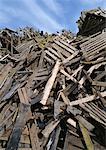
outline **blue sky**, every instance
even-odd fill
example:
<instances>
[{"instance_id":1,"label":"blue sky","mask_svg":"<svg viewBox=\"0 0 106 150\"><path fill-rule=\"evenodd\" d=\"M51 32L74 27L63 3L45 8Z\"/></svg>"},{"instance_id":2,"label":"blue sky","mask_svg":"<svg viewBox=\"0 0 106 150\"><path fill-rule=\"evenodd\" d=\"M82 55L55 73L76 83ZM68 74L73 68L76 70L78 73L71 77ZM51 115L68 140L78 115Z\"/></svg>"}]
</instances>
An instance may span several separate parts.
<instances>
[{"instance_id":1,"label":"blue sky","mask_svg":"<svg viewBox=\"0 0 106 150\"><path fill-rule=\"evenodd\" d=\"M40 30L42 30L50 32L50 33L53 32L59 31L64 28L70 30L74 33L78 31L76 22L78 19L82 10L87 10L99 7L106 9L106 0L0 0L0 28L3 28L7 27L12 29L16 29L19 27L32 26Z\"/></svg>"}]
</instances>

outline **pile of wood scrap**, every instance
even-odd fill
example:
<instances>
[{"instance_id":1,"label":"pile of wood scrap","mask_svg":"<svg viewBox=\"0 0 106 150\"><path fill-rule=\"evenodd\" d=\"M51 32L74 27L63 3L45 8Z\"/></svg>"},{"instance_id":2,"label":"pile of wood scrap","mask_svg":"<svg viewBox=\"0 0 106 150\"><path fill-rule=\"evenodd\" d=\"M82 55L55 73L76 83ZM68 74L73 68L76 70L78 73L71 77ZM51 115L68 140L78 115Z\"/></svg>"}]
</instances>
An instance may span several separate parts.
<instances>
[{"instance_id":1,"label":"pile of wood scrap","mask_svg":"<svg viewBox=\"0 0 106 150\"><path fill-rule=\"evenodd\" d=\"M78 34L81 35L85 35L85 36L94 34L105 29L106 27L106 10L100 8L96 8L98 9L95 9L87 11L83 11L81 12L81 16L77 22L79 29L79 30Z\"/></svg>"},{"instance_id":2,"label":"pile of wood scrap","mask_svg":"<svg viewBox=\"0 0 106 150\"><path fill-rule=\"evenodd\" d=\"M99 32L88 37L79 37L72 35L72 33L64 31L63 33L50 35L46 33L44 34L29 28L21 29L16 32L9 29L1 30L0 35L0 113L0 150L41 150L45 149L50 150L86 150L84 149L93 150L104 150L106 147L105 134L106 136L106 32Z\"/></svg>"}]
</instances>

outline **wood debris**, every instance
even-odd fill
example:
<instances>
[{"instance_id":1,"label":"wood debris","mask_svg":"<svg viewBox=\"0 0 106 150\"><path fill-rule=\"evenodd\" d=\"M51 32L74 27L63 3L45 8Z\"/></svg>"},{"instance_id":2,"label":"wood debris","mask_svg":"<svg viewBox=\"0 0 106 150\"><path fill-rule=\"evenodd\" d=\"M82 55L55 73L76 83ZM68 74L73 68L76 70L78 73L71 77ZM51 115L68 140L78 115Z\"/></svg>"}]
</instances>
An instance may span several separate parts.
<instances>
[{"instance_id":1,"label":"wood debris","mask_svg":"<svg viewBox=\"0 0 106 150\"><path fill-rule=\"evenodd\" d=\"M28 27L24 29L20 29L16 32L7 28L0 31L0 113L0 150L4 149L9 150L23 149L28 150L41 150L45 149L50 150L71 150L84 149L93 150L95 149L102 150L106 149L106 86L106 33L103 26L104 18L106 19L106 13L99 8L98 9L81 13L84 15L83 22L80 26L78 35L75 35L65 30L58 34L51 34L40 32ZM97 26L103 25L93 30L95 26L95 21L98 21ZM99 21L100 17L102 19L101 24ZM81 17L79 22L81 24ZM92 21L94 21L94 27L92 22Z\"/></svg>"}]
</instances>

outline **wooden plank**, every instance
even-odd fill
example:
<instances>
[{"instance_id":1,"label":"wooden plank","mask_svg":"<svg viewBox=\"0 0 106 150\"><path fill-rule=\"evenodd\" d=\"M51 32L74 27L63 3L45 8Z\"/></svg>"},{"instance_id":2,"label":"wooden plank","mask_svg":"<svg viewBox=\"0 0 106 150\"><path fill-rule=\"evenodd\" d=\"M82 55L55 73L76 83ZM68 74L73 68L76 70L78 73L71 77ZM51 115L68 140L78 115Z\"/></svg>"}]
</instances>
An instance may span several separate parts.
<instances>
[{"instance_id":1,"label":"wooden plank","mask_svg":"<svg viewBox=\"0 0 106 150\"><path fill-rule=\"evenodd\" d=\"M106 82L94 81L93 80L92 85L100 86L105 87L106 87Z\"/></svg>"},{"instance_id":2,"label":"wooden plank","mask_svg":"<svg viewBox=\"0 0 106 150\"><path fill-rule=\"evenodd\" d=\"M51 90L55 80L58 72L59 71L60 63L61 62L57 61L52 71L52 75L51 76L47 82L47 83L44 90L44 94L42 100L40 102L41 104L46 105L47 100L49 96Z\"/></svg>"},{"instance_id":3,"label":"wooden plank","mask_svg":"<svg viewBox=\"0 0 106 150\"><path fill-rule=\"evenodd\" d=\"M78 51L74 53L64 60L63 59L63 64L65 64L71 60L76 56L78 55L76 54L80 53Z\"/></svg>"},{"instance_id":4,"label":"wooden plank","mask_svg":"<svg viewBox=\"0 0 106 150\"><path fill-rule=\"evenodd\" d=\"M73 46L70 44L69 44L62 40L60 40L60 42L68 47L73 50L73 52L78 50Z\"/></svg>"},{"instance_id":5,"label":"wooden plank","mask_svg":"<svg viewBox=\"0 0 106 150\"><path fill-rule=\"evenodd\" d=\"M46 50L45 49L45 53L49 55L47 56L51 56L50 57L55 60L59 59L50 52Z\"/></svg>"},{"instance_id":6,"label":"wooden plank","mask_svg":"<svg viewBox=\"0 0 106 150\"><path fill-rule=\"evenodd\" d=\"M49 58L46 56L43 57L49 62L53 64L54 64L54 61Z\"/></svg>"},{"instance_id":7,"label":"wooden plank","mask_svg":"<svg viewBox=\"0 0 106 150\"><path fill-rule=\"evenodd\" d=\"M6 150L11 150L9 149L13 150L15 149L17 150L18 148L19 142L21 137L22 131L26 123L26 122L28 119L29 114L30 110L30 105L26 104L25 98L26 100L27 96L25 94L27 93L24 91L25 89L23 88L24 90L21 90L23 89L18 90L19 97L22 102L19 107L19 111L18 116L16 120L16 122L14 126L13 130L10 136L9 141L8 141ZM23 94L22 91L24 92Z\"/></svg>"},{"instance_id":8,"label":"wooden plank","mask_svg":"<svg viewBox=\"0 0 106 150\"><path fill-rule=\"evenodd\" d=\"M53 43L52 46L52 48L57 50L57 52L61 58L63 61L65 57L69 57L70 53L70 52L67 51L55 43Z\"/></svg>"},{"instance_id":9,"label":"wooden plank","mask_svg":"<svg viewBox=\"0 0 106 150\"><path fill-rule=\"evenodd\" d=\"M1 58L0 59L0 63L2 61L10 55L8 54L6 55Z\"/></svg>"},{"instance_id":10,"label":"wooden plank","mask_svg":"<svg viewBox=\"0 0 106 150\"><path fill-rule=\"evenodd\" d=\"M16 122L14 126L13 130L10 136L9 140L7 144L6 150L11 150L9 149L14 150L14 149L17 150L18 148L19 142L21 137L22 131L23 127L24 128L27 118L28 120L28 115L27 117L29 110L29 106L24 106L26 105L21 104L19 109L20 111L16 120Z\"/></svg>"},{"instance_id":11,"label":"wooden plank","mask_svg":"<svg viewBox=\"0 0 106 150\"><path fill-rule=\"evenodd\" d=\"M73 54L75 52L73 50L62 44L58 41L54 41L55 43L69 52Z\"/></svg>"},{"instance_id":12,"label":"wooden plank","mask_svg":"<svg viewBox=\"0 0 106 150\"><path fill-rule=\"evenodd\" d=\"M31 127L30 126L29 124L29 131L31 142L32 150L41 150L39 141L37 133L37 128L35 124L33 123Z\"/></svg>"},{"instance_id":13,"label":"wooden plank","mask_svg":"<svg viewBox=\"0 0 106 150\"><path fill-rule=\"evenodd\" d=\"M23 144L30 144L30 140L28 136L24 135L21 135L20 143ZM0 140L3 141L8 141L9 137L5 136L0 136ZM19 148L18 147L18 149L19 149Z\"/></svg>"},{"instance_id":14,"label":"wooden plank","mask_svg":"<svg viewBox=\"0 0 106 150\"><path fill-rule=\"evenodd\" d=\"M56 120L58 121L53 121L47 125L43 131L42 130L42 134L44 135L44 137L48 138L50 134L56 127L59 123L61 121Z\"/></svg>"},{"instance_id":15,"label":"wooden plank","mask_svg":"<svg viewBox=\"0 0 106 150\"><path fill-rule=\"evenodd\" d=\"M51 146L51 150L56 150L57 148L58 141L59 139L60 132L61 130L59 126L57 129L56 127L55 136L54 134L55 138L53 136L53 142Z\"/></svg>"},{"instance_id":16,"label":"wooden plank","mask_svg":"<svg viewBox=\"0 0 106 150\"><path fill-rule=\"evenodd\" d=\"M8 77L8 75L12 68L12 63L9 63L5 66L4 67L1 71L0 74L0 88L2 88L3 84L4 84Z\"/></svg>"},{"instance_id":17,"label":"wooden plank","mask_svg":"<svg viewBox=\"0 0 106 150\"><path fill-rule=\"evenodd\" d=\"M93 95L80 99L76 100L72 102L71 101L69 105L72 106L78 105L84 103L92 101L99 98L98 95L96 98L95 95ZM106 95L106 90L105 92L101 92L102 97L105 97Z\"/></svg>"},{"instance_id":18,"label":"wooden plank","mask_svg":"<svg viewBox=\"0 0 106 150\"><path fill-rule=\"evenodd\" d=\"M80 123L79 124L80 128L83 135L84 140L86 144L87 149L90 150L94 150L94 146L89 135L89 133L85 127Z\"/></svg>"},{"instance_id":19,"label":"wooden plank","mask_svg":"<svg viewBox=\"0 0 106 150\"><path fill-rule=\"evenodd\" d=\"M92 110L92 107L88 104L85 103L84 105L96 115L102 120L106 123L106 118L103 114L102 116L102 113L101 113L96 110L96 112L94 108Z\"/></svg>"},{"instance_id":20,"label":"wooden plank","mask_svg":"<svg viewBox=\"0 0 106 150\"><path fill-rule=\"evenodd\" d=\"M49 47L47 49L52 53L59 58L60 58L59 54L53 49Z\"/></svg>"}]
</instances>

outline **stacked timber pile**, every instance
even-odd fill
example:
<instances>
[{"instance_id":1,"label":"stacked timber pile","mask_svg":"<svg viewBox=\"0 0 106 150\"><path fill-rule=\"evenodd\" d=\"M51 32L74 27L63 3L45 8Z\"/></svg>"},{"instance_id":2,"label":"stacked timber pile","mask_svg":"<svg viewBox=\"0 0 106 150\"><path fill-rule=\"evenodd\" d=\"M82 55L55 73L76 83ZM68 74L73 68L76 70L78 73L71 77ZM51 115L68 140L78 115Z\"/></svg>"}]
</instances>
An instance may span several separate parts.
<instances>
[{"instance_id":1,"label":"stacked timber pile","mask_svg":"<svg viewBox=\"0 0 106 150\"><path fill-rule=\"evenodd\" d=\"M86 150L84 149L93 150L104 150L106 147L105 137L106 133L106 32L98 32L87 37L79 36L74 36L71 32L64 31L60 34L54 34L50 35L46 33L36 31L31 28L25 28L16 32L9 29L1 30L0 33L0 113L0 150L41 150L45 149L50 150Z\"/></svg>"},{"instance_id":2,"label":"stacked timber pile","mask_svg":"<svg viewBox=\"0 0 106 150\"><path fill-rule=\"evenodd\" d=\"M88 11L83 11L81 14L81 16L79 20L77 21L79 29L79 33L78 34L84 35L88 36L86 35L91 35L96 33L105 29L106 31L106 10L104 10L100 8L96 9L95 9Z\"/></svg>"}]
</instances>

